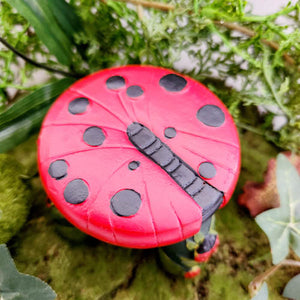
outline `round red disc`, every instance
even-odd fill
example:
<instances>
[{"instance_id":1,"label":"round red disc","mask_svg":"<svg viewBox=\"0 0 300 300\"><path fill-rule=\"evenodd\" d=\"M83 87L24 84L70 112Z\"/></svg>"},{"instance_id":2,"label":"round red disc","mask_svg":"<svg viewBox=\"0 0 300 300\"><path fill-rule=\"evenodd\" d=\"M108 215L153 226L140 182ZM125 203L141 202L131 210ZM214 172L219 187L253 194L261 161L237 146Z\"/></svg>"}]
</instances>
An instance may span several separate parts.
<instances>
[{"instance_id":1,"label":"round red disc","mask_svg":"<svg viewBox=\"0 0 300 300\"><path fill-rule=\"evenodd\" d=\"M49 197L60 211L70 222L83 231L101 240L120 246L139 248L148 248L168 245L186 239L199 231L203 220L220 205L226 204L233 193L238 177L240 164L240 147L236 128L230 115L223 103L210 91L197 81L167 69L148 66L127 66L104 70L93 74L78 81L60 96L50 109L43 123L38 142L38 157L40 174L45 188Z\"/></svg>"}]
</instances>

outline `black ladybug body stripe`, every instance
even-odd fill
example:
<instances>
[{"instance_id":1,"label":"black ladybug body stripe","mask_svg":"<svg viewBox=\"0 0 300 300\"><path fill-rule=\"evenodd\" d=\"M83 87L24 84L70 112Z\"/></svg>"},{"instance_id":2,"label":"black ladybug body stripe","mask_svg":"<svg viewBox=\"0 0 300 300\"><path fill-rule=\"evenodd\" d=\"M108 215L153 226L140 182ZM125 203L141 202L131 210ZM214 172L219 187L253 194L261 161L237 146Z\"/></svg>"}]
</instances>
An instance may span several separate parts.
<instances>
[{"instance_id":1,"label":"black ladybug body stripe","mask_svg":"<svg viewBox=\"0 0 300 300\"><path fill-rule=\"evenodd\" d=\"M138 150L157 164L170 175L170 176L184 191L190 195L203 210L202 222L208 219L216 211L223 201L223 193L200 178L196 172L178 156L150 130L142 124L134 122L127 127L127 134L130 141Z\"/></svg>"}]
</instances>

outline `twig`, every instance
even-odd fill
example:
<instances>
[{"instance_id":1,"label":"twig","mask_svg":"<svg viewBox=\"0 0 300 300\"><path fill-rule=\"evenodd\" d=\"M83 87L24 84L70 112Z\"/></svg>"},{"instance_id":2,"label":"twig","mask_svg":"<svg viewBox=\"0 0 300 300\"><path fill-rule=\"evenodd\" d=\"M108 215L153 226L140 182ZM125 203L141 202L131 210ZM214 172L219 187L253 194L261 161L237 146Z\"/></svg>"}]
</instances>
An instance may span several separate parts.
<instances>
[{"instance_id":1,"label":"twig","mask_svg":"<svg viewBox=\"0 0 300 300\"><path fill-rule=\"evenodd\" d=\"M139 5L144 7L151 8L159 9L165 11L171 11L175 10L175 6L174 5L162 3L154 1L138 0L113 0L115 1L131 3L135 5ZM216 20L212 22L216 25L227 28L227 29L234 30L250 37L254 37L256 34L255 32L248 28L234 23ZM263 39L260 41L266 45L275 50L279 50L279 44L273 41L265 40L267 39ZM288 54L284 52L283 56L286 62L290 65L295 65L296 63L294 59ZM300 70L300 68L297 69Z\"/></svg>"},{"instance_id":2,"label":"twig","mask_svg":"<svg viewBox=\"0 0 300 300\"><path fill-rule=\"evenodd\" d=\"M143 18L143 6L139 4L138 6L137 4L137 11L139 19L142 20Z\"/></svg>"},{"instance_id":3,"label":"twig","mask_svg":"<svg viewBox=\"0 0 300 300\"><path fill-rule=\"evenodd\" d=\"M142 0L115 0L121 2L125 2L130 3L136 5L140 5L144 7L159 9L165 11L170 11L175 9L175 6L173 5L159 2Z\"/></svg>"},{"instance_id":4,"label":"twig","mask_svg":"<svg viewBox=\"0 0 300 300\"><path fill-rule=\"evenodd\" d=\"M249 293L251 297L255 296L255 295L261 286L264 281L269 277L277 270L281 267L282 263L273 266L263 273L257 276L248 286Z\"/></svg>"},{"instance_id":5,"label":"twig","mask_svg":"<svg viewBox=\"0 0 300 300\"><path fill-rule=\"evenodd\" d=\"M300 262L298 261L287 259L285 260L284 260L278 264L273 266L263 273L259 275L249 284L248 289L251 297L253 297L257 292L264 281L266 280L276 271L283 266L287 266L300 267Z\"/></svg>"},{"instance_id":6,"label":"twig","mask_svg":"<svg viewBox=\"0 0 300 300\"><path fill-rule=\"evenodd\" d=\"M300 268L300 261L296 261L291 259L287 259L283 261L283 265L285 266L289 266L298 267Z\"/></svg>"},{"instance_id":7,"label":"twig","mask_svg":"<svg viewBox=\"0 0 300 300\"><path fill-rule=\"evenodd\" d=\"M37 62L26 56L20 52L5 40L1 37L0 38L0 42L3 44L14 53L18 56L20 57L27 62L35 66L36 67L47 70L47 71L63 75L64 76L78 78L80 78L84 75L80 74L77 74L71 73L61 70L53 68Z\"/></svg>"}]
</instances>

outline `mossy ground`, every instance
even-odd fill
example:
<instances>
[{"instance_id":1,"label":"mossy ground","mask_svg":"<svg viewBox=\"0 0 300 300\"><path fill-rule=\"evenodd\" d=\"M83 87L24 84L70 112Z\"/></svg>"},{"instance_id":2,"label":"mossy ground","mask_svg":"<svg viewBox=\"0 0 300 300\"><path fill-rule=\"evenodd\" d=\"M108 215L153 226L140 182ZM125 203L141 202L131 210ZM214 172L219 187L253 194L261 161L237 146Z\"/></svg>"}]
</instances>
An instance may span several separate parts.
<instances>
[{"instance_id":1,"label":"mossy ground","mask_svg":"<svg viewBox=\"0 0 300 300\"><path fill-rule=\"evenodd\" d=\"M271 256L267 238L244 208L238 206L236 200L246 180L252 180L261 181L269 158L276 156L277 150L267 143L261 138L252 134L248 134L241 137L243 151L242 172L235 194L228 206L217 213L217 229L220 234L221 244L218 251L202 269L200 277L193 280L187 280L175 277L165 273L158 262L156 250L138 250L115 247L88 237L67 224L65 220L58 215L54 207L48 208L46 204L46 196L37 177L33 182L33 204L28 221L21 231L14 239L10 241L9 246L19 270L39 277L49 283L57 293L59 300L142 299L200 299L215 300L250 299L247 289L248 284L258 275L271 266ZM282 299L280 295L287 282L297 271L290 268L281 270L268 280L270 299ZM30 168L35 168L35 136L25 144L10 153Z\"/></svg>"},{"instance_id":2,"label":"mossy ground","mask_svg":"<svg viewBox=\"0 0 300 300\"><path fill-rule=\"evenodd\" d=\"M0 185L0 244L8 241L18 232L25 222L29 211L29 200L30 196L29 186L22 177L25 171L23 166L12 157L5 154L0 154L0 177L1 175Z\"/></svg>"}]
</instances>

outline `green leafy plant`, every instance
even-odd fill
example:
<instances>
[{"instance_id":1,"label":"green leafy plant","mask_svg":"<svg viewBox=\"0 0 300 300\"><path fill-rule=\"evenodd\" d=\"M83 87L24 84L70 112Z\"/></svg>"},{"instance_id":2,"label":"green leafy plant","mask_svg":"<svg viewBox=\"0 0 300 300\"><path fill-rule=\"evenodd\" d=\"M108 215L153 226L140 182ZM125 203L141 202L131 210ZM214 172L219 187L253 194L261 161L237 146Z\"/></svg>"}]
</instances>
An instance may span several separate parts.
<instances>
[{"instance_id":1,"label":"green leafy plant","mask_svg":"<svg viewBox=\"0 0 300 300\"><path fill-rule=\"evenodd\" d=\"M250 130L262 135L284 149L300 151L299 132L300 125L298 113L300 107L298 83L300 76L298 65L300 60L299 4L289 4L279 12L268 16L256 16L251 14L246 1L214 0L215 1L176 0L165 2L131 0L113 1L71 0L67 3L63 0L47 1L43 0L33 1L1 0L0 19L4 23L0 28L0 41L9 48L0 48L0 62L5 68L0 80L0 91L3 109L21 95L24 90L35 90L36 87L28 85L36 67L49 71L52 77L56 78L57 74L77 78L97 70L115 65L134 64L150 64L173 68L207 84L226 104L241 130ZM286 124L278 130L273 128L273 122L276 114L286 118ZM255 118L249 118L247 111L251 108L264 106L265 114L261 117L256 111ZM279 25L277 21L281 16L290 20L290 27ZM190 62L190 68L180 66L180 61L183 54ZM14 88L18 97L11 97L8 92L8 88ZM17 68L21 76L16 78L12 70ZM131 3L137 7L137 11L126 4ZM20 57L25 61L24 65L17 61ZM19 16L12 7L19 11Z\"/></svg>"},{"instance_id":2,"label":"green leafy plant","mask_svg":"<svg viewBox=\"0 0 300 300\"><path fill-rule=\"evenodd\" d=\"M26 0L22 1L12 0L7 0L8 3L17 9L20 14L26 18L33 27L41 41L46 45L50 52L54 54L60 63L70 66L72 57L73 39L73 35L81 30L80 20L77 16L67 4L65 1L57 0L52 1L42 0Z\"/></svg>"},{"instance_id":3,"label":"green leafy plant","mask_svg":"<svg viewBox=\"0 0 300 300\"><path fill-rule=\"evenodd\" d=\"M3 300L52 300L56 298L55 292L44 282L38 278L25 274L19 273L17 270L13 260L5 244L1 244L0 247L0 298Z\"/></svg>"},{"instance_id":4,"label":"green leafy plant","mask_svg":"<svg viewBox=\"0 0 300 300\"><path fill-rule=\"evenodd\" d=\"M257 277L250 285L250 291L253 295L259 290L262 283L271 275L282 266L287 265L300 267L300 261L288 259L286 259L290 252L290 249L294 251L297 256L300 257L300 183L300 177L296 169L284 154L279 154L277 158L276 169L276 177L277 187L280 198L280 207L276 208L270 209L258 215L255 219L257 223L266 234L269 240L271 248L272 260L274 265L273 267ZM300 283L300 277L296 276L287 286L284 293L286 295L296 295L295 292ZM295 299L299 299L299 293ZM257 298L261 300L266 298Z\"/></svg>"}]
</instances>

